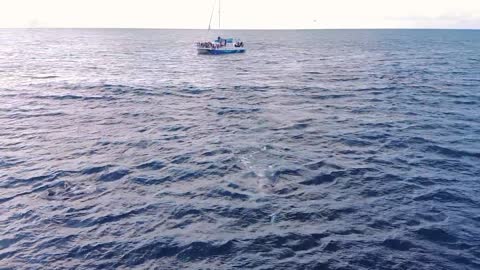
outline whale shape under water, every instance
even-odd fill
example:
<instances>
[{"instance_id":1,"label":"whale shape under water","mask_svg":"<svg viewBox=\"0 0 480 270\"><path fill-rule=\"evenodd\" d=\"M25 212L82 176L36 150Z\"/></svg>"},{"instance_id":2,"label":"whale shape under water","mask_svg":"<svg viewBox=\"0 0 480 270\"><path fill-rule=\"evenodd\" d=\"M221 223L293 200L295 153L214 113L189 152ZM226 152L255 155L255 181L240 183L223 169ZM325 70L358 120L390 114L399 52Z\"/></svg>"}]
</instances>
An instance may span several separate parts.
<instances>
[{"instance_id":1,"label":"whale shape under water","mask_svg":"<svg viewBox=\"0 0 480 270\"><path fill-rule=\"evenodd\" d=\"M272 192L275 186L276 182L276 178L274 177L274 173L272 173L273 165L269 163L273 161L262 160L259 156L261 156L261 151L257 151L241 157L240 159L243 166L247 172L244 174L244 178L255 179L256 189L261 192Z\"/></svg>"}]
</instances>

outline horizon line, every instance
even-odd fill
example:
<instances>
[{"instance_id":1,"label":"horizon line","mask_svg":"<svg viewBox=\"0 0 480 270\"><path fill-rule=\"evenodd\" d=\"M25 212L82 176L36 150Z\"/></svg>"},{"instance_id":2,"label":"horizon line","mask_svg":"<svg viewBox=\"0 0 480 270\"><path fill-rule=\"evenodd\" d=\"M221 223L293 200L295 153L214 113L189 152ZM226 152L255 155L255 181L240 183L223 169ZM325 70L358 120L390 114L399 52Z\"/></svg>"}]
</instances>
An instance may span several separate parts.
<instances>
[{"instance_id":1,"label":"horizon line","mask_svg":"<svg viewBox=\"0 0 480 270\"><path fill-rule=\"evenodd\" d=\"M365 28L282 28L235 28L217 29L193 28L168 28L146 27L0 27L0 29L15 30L15 29L28 30L32 29L47 30L51 29L52 30L70 30L80 29L87 30L116 30L114 29L123 30L180 30L211 31L302 31L313 30L311 31L320 30L472 30L476 31L480 30L480 28L436 28L432 27L422 28L395 28L391 27Z\"/></svg>"}]
</instances>

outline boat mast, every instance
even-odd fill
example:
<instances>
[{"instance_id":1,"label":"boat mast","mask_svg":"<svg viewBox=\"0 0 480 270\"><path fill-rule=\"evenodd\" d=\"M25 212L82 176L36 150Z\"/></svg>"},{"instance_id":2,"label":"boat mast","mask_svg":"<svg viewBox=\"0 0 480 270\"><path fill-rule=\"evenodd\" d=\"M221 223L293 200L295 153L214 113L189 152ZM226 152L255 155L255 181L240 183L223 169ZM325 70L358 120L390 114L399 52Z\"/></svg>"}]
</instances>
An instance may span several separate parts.
<instances>
[{"instance_id":1,"label":"boat mast","mask_svg":"<svg viewBox=\"0 0 480 270\"><path fill-rule=\"evenodd\" d=\"M208 30L209 32L211 29L211 25L213 17L216 4L216 0L215 0L213 4L212 10L209 23Z\"/></svg>"},{"instance_id":2,"label":"boat mast","mask_svg":"<svg viewBox=\"0 0 480 270\"><path fill-rule=\"evenodd\" d=\"M221 28L221 0L219 0L219 31Z\"/></svg>"}]
</instances>

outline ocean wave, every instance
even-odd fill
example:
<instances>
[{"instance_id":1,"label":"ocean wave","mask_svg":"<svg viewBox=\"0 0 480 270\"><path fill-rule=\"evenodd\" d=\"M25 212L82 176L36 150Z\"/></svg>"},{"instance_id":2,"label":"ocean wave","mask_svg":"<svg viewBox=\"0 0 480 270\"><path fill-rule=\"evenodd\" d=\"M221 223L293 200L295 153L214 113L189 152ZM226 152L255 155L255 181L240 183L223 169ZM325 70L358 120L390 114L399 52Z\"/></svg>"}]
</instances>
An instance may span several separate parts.
<instances>
[{"instance_id":1,"label":"ocean wave","mask_svg":"<svg viewBox=\"0 0 480 270\"><path fill-rule=\"evenodd\" d=\"M427 147L426 146L426 151L431 152L438 153L442 155L454 158L471 157L476 158L480 158L480 152L474 152L463 150L455 149L444 147L437 145L431 145Z\"/></svg>"},{"instance_id":2,"label":"ocean wave","mask_svg":"<svg viewBox=\"0 0 480 270\"><path fill-rule=\"evenodd\" d=\"M253 48L247 54L224 58L196 57L188 45L200 32L169 30L50 30L20 36L15 30L0 30L2 37L20 42L8 50L0 79L0 214L0 268L12 269L296 269L479 269L480 239L478 188L479 129L478 61L470 54L450 52L476 51L476 36L469 32L407 31L282 31L242 32ZM269 50L257 50L267 41ZM23 52L36 51L34 59ZM294 47L285 40L295 40Z\"/></svg>"}]
</instances>

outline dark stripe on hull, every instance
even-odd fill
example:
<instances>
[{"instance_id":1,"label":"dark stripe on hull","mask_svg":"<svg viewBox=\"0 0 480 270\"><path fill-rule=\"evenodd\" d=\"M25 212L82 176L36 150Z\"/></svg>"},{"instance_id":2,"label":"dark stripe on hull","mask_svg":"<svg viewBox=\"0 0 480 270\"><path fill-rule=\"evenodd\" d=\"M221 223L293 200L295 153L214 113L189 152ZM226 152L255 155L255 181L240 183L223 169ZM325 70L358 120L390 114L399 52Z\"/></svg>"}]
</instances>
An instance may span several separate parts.
<instances>
[{"instance_id":1,"label":"dark stripe on hull","mask_svg":"<svg viewBox=\"0 0 480 270\"><path fill-rule=\"evenodd\" d=\"M198 50L199 54L209 54L214 55L229 54L240 53L244 53L247 51L244 49L240 50L240 49L238 50Z\"/></svg>"}]
</instances>

